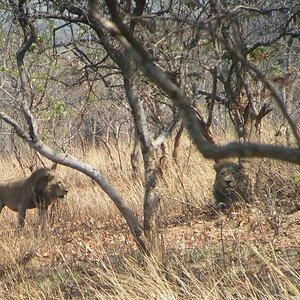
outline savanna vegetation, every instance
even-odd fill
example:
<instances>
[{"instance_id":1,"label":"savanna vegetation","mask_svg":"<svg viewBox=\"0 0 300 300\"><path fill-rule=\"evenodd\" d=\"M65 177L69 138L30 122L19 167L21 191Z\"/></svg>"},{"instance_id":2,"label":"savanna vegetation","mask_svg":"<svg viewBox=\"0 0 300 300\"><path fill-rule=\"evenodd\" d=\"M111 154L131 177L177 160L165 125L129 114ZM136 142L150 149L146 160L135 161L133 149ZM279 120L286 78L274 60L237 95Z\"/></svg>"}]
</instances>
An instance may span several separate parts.
<instances>
[{"instance_id":1,"label":"savanna vegetation","mask_svg":"<svg viewBox=\"0 0 300 300\"><path fill-rule=\"evenodd\" d=\"M186 1L180 0L154 1L36 1L10 0L0 2L0 48L1 52L0 89L0 170L3 180L28 175L38 167L56 163L68 186L68 197L51 208L48 227L41 232L35 210L27 213L25 228L21 232L16 228L17 214L5 208L1 212L0 299L300 299L300 232L299 166L300 161L299 108L300 5L296 0L280 1ZM251 184L248 202L221 209L214 207L213 186L215 176L214 163L225 160L242 162Z\"/></svg>"}]
</instances>

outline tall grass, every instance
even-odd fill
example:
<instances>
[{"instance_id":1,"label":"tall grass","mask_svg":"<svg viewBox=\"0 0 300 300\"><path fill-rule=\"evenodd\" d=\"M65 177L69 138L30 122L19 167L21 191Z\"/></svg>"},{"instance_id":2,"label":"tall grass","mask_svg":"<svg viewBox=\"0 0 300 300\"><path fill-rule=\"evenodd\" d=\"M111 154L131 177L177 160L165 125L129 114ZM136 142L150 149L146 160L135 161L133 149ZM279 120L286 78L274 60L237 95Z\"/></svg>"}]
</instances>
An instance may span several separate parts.
<instances>
[{"instance_id":1,"label":"tall grass","mask_svg":"<svg viewBox=\"0 0 300 300\"><path fill-rule=\"evenodd\" d=\"M0 244L0 299L186 299L300 299L299 212L288 215L278 204L279 199L295 199L298 191L293 179L297 167L272 161L251 161L246 164L254 185L256 203L239 211L209 217L200 209L212 202L212 186L214 175L211 161L206 161L186 139L182 145L177 165L170 159L159 183L159 192L161 199L161 215L164 222L165 258L164 263L146 258L142 258L124 221L115 207L102 190L87 177L66 167L59 166L59 170L64 176L69 187L68 198L61 203L59 211L54 212L54 222L42 235L38 230L36 213L33 209L28 214L24 231L20 233L16 231L16 213L4 208L0 216L1 233ZM91 149L84 154L84 160L103 172L124 198L137 215L142 219L143 203L143 177L133 179L127 145L120 145L119 151L111 149L114 160L110 158L105 149ZM22 172L19 162L12 156L1 160L0 171L6 179L22 176L31 172L27 169ZM188 213L187 207L201 208L186 219L182 218ZM274 221L280 228L275 234ZM122 152L122 160L117 159ZM74 154L81 156L75 149Z\"/></svg>"}]
</instances>

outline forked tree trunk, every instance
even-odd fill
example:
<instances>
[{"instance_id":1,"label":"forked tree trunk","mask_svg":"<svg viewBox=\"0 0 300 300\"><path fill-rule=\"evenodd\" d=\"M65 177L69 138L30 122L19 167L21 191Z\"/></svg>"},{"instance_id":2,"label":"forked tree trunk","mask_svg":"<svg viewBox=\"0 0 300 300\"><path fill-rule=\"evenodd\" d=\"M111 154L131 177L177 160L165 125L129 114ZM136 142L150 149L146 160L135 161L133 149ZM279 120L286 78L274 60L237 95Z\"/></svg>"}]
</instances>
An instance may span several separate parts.
<instances>
[{"instance_id":1,"label":"forked tree trunk","mask_svg":"<svg viewBox=\"0 0 300 300\"><path fill-rule=\"evenodd\" d=\"M146 244L149 250L150 254L160 259L162 258L162 243L159 219L160 218L159 211L159 197L157 191L157 176L159 168L155 155L154 149L149 153L147 155L147 163L144 164L145 170L145 183L144 206L144 234L146 238Z\"/></svg>"},{"instance_id":2,"label":"forked tree trunk","mask_svg":"<svg viewBox=\"0 0 300 300\"><path fill-rule=\"evenodd\" d=\"M134 129L134 146L130 156L131 158L131 163L133 175L134 180L135 179L138 177L139 171L138 173L139 161L139 139L136 127Z\"/></svg>"},{"instance_id":3,"label":"forked tree trunk","mask_svg":"<svg viewBox=\"0 0 300 300\"><path fill-rule=\"evenodd\" d=\"M145 186L144 199L144 234L149 254L159 258L161 258L162 253L161 238L158 219L159 219L159 198L157 192L157 176L159 168L156 158L156 154L149 134L145 112L142 103L135 90L134 79L135 72L132 66L127 66L128 68L123 72L124 80L124 85L126 93L132 112L133 117L141 148L144 165Z\"/></svg>"},{"instance_id":4,"label":"forked tree trunk","mask_svg":"<svg viewBox=\"0 0 300 300\"><path fill-rule=\"evenodd\" d=\"M184 128L183 122L182 124L181 122L179 129L176 134L174 141L174 146L172 155L175 162L178 163L178 154L180 143L180 139L182 135Z\"/></svg>"}]
</instances>

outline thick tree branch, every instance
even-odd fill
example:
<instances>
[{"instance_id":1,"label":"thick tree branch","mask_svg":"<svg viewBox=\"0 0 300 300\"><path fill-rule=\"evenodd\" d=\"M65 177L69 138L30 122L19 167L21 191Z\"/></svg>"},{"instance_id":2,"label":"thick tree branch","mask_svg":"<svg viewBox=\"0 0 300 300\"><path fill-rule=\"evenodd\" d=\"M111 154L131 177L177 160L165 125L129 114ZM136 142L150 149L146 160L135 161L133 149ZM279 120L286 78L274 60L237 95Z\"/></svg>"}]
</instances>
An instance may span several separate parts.
<instances>
[{"instance_id":1,"label":"thick tree branch","mask_svg":"<svg viewBox=\"0 0 300 300\"><path fill-rule=\"evenodd\" d=\"M150 80L156 84L168 94L178 108L182 116L185 125L191 137L201 153L207 158L218 159L222 159L232 157L264 157L282 160L295 163L300 164L300 150L298 149L270 145L247 143L243 144L237 143L233 143L223 146L219 146L213 145L206 141L201 132L201 128L198 122L196 114L190 105L188 99L178 87L169 79L167 75L158 68L152 61L141 45L137 42L131 34L118 19L118 15L114 7L114 1L106 0L114 20L117 17L116 23L118 27L106 19L97 14L95 18L99 24L120 42L129 52L136 63ZM266 85L268 87L281 108L283 108L281 99L278 93L274 87L262 74L257 68L253 66L243 57L237 53L238 58L242 60L242 63L248 65ZM98 1L90 0L90 5L96 5ZM297 135L297 131L295 127L293 132ZM292 121L290 126L294 127Z\"/></svg>"},{"instance_id":2,"label":"thick tree branch","mask_svg":"<svg viewBox=\"0 0 300 300\"><path fill-rule=\"evenodd\" d=\"M14 128L14 129L18 136L28 143L31 143L31 138L23 131L21 126L13 119L9 116L3 112L0 111L0 119L1 119Z\"/></svg>"}]
</instances>

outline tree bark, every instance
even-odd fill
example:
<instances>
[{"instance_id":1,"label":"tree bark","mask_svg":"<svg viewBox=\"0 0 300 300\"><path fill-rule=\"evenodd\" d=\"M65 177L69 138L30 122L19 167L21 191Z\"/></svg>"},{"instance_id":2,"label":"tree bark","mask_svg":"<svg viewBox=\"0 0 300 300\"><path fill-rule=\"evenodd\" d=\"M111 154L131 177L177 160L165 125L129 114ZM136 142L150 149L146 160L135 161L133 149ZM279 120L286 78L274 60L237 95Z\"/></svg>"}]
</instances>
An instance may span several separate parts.
<instances>
[{"instance_id":1,"label":"tree bark","mask_svg":"<svg viewBox=\"0 0 300 300\"><path fill-rule=\"evenodd\" d=\"M159 167L156 158L156 153L152 143L148 129L146 115L141 101L137 95L136 88L134 82L134 72L132 63L128 63L127 67L127 71L123 73L124 79L124 86L134 119L135 126L140 142L144 166L145 185L144 204L144 233L147 243L147 247L150 254L161 259L162 253L161 240L161 236L159 228L159 198L157 192L157 176Z\"/></svg>"}]
</instances>

